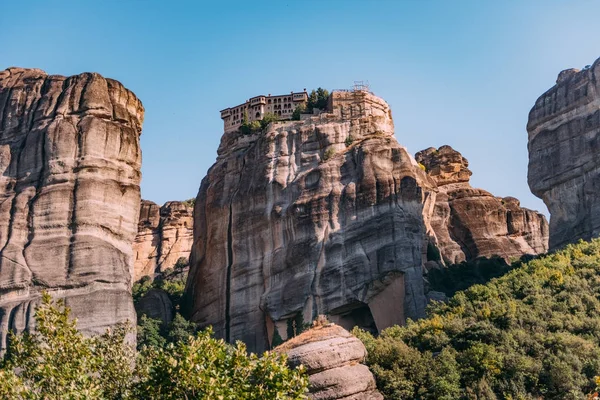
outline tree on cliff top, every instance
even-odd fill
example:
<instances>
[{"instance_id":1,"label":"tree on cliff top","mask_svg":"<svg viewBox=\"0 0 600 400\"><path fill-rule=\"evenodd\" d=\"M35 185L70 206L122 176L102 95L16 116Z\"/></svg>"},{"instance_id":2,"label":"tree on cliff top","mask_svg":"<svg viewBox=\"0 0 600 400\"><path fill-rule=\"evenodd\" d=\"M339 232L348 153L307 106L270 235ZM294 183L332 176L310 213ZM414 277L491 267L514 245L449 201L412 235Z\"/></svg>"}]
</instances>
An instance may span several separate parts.
<instances>
[{"instance_id":1,"label":"tree on cliff top","mask_svg":"<svg viewBox=\"0 0 600 400\"><path fill-rule=\"evenodd\" d=\"M306 108L309 113L312 113L314 108L321 109L326 109L329 96L329 91L320 87L316 90L312 90L308 96L308 100Z\"/></svg>"}]
</instances>

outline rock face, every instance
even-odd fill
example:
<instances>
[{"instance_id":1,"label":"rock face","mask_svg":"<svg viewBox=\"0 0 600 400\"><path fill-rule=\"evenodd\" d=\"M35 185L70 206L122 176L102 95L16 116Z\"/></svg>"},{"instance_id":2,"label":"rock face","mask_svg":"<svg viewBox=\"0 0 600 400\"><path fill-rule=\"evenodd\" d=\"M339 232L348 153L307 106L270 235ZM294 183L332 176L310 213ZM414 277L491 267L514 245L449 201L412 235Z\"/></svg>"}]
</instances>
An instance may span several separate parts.
<instances>
[{"instance_id":1,"label":"rock face","mask_svg":"<svg viewBox=\"0 0 600 400\"><path fill-rule=\"evenodd\" d=\"M443 146L438 149L429 148L416 154L415 159L423 165L431 178L437 183L438 189L434 211L430 223L434 233L430 246L437 246L443 259L450 263L457 263L479 257L490 257L496 255L507 259L524 255L546 253L548 244L548 225L544 216L537 212L521 207L518 200L511 197L499 198L482 189L472 188L469 183L471 172L466 158L449 146Z\"/></svg>"},{"instance_id":2,"label":"rock face","mask_svg":"<svg viewBox=\"0 0 600 400\"><path fill-rule=\"evenodd\" d=\"M21 330L32 328L34 308L43 289L55 297L62 297L78 319L78 326L85 332L102 332L106 327L121 321L136 320L130 290L133 265L131 245L136 233L140 202L141 154L139 142L144 111L141 102L118 82L90 73L69 77L50 75L35 69L10 68L0 72L0 246L0 332L2 349L6 344L6 335L9 329Z\"/></svg>"},{"instance_id":3,"label":"rock face","mask_svg":"<svg viewBox=\"0 0 600 400\"><path fill-rule=\"evenodd\" d=\"M329 112L303 120L272 124L263 132L246 135L234 131L222 137L217 160L203 180L195 205L194 242L186 291L191 306L191 318L203 326L212 325L216 334L229 341L241 340L247 343L250 350L259 351L269 348L275 331L285 339L290 325L311 321L319 314L327 314L330 319L345 327L360 326L374 331L424 315L425 300L422 265L426 229L422 214L431 209L434 199L430 190L434 185L406 150L393 138L393 123L388 105L382 99L363 91L332 93Z\"/></svg>"},{"instance_id":4,"label":"rock face","mask_svg":"<svg viewBox=\"0 0 600 400\"><path fill-rule=\"evenodd\" d=\"M528 182L533 194L541 198L550 211L550 249L553 250L580 239L588 240L600 234L600 160L597 156L600 152L600 58L592 66L581 71L573 69L562 71L559 75L555 86L539 97L529 114L529 120L527 125L529 158Z\"/></svg>"},{"instance_id":5,"label":"rock face","mask_svg":"<svg viewBox=\"0 0 600 400\"><path fill-rule=\"evenodd\" d=\"M374 378L368 367L360 363L365 359L367 352L361 341L339 326L334 324L327 324L323 326L318 326L302 333L275 349L278 353L286 353L291 367L306 366L309 377L309 398L315 400L382 400L383 396L377 391Z\"/></svg>"},{"instance_id":6,"label":"rock face","mask_svg":"<svg viewBox=\"0 0 600 400\"><path fill-rule=\"evenodd\" d=\"M180 258L188 259L193 244L193 220L192 215L193 209L192 205L177 201L167 202L161 207L150 201L142 200L141 204L137 235L133 247L135 259L134 268L134 282L145 276L151 276L168 268L172 268Z\"/></svg>"},{"instance_id":7,"label":"rock face","mask_svg":"<svg viewBox=\"0 0 600 400\"><path fill-rule=\"evenodd\" d=\"M143 314L153 319L158 319L162 321L163 326L167 326L173 319L173 305L169 297L168 293L161 289L152 288L137 302L136 309L139 316Z\"/></svg>"}]
</instances>

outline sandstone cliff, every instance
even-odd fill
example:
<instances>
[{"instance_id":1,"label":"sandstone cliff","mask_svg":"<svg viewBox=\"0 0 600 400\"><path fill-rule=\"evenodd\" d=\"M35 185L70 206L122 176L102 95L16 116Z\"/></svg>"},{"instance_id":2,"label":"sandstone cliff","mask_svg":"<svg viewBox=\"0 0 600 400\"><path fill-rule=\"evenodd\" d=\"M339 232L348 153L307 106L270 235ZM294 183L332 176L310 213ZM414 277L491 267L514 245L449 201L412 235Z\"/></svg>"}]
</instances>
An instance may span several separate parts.
<instances>
[{"instance_id":1,"label":"sandstone cliff","mask_svg":"<svg viewBox=\"0 0 600 400\"><path fill-rule=\"evenodd\" d=\"M592 66L581 71L572 69L563 71L559 74L556 85L538 98L530 113L527 127L529 156L528 181L531 191L543 200L550 212L550 249L556 249L579 239L587 240L600 234L600 160L597 156L600 152L600 58Z\"/></svg>"},{"instance_id":2,"label":"sandstone cliff","mask_svg":"<svg viewBox=\"0 0 600 400\"><path fill-rule=\"evenodd\" d=\"M254 352L269 348L276 329L285 340L289 324L312 320L319 314L327 314L330 319L348 328L357 325L374 331L424 314L425 302L422 268L425 231L422 212L431 210L433 199L431 189L434 185L406 150L393 138L393 124L389 108L384 101L368 93L360 92L333 92L330 104L332 112L300 121L272 123L264 132L246 135L236 131L223 135L216 162L203 180L195 205L194 242L186 291L192 305L191 318L202 326L213 325L216 334L230 341L243 339Z\"/></svg>"},{"instance_id":3,"label":"sandstone cliff","mask_svg":"<svg viewBox=\"0 0 600 400\"><path fill-rule=\"evenodd\" d=\"M438 149L429 148L416 154L415 159L424 166L429 176L436 182L438 189L434 211L430 221L434 234L430 245L437 246L443 259L451 264L482 257L490 257L496 255L508 259L528 254L534 255L546 252L548 243L548 225L544 216L538 212L521 207L517 199L510 197L496 197L484 190L471 187L469 181L472 174L468 167L468 160L449 146L443 146Z\"/></svg>"},{"instance_id":4,"label":"sandstone cliff","mask_svg":"<svg viewBox=\"0 0 600 400\"><path fill-rule=\"evenodd\" d=\"M191 250L193 239L193 232L192 205L177 201L167 202L161 207L150 201L142 200L138 226L138 232L133 247L135 260L134 267L134 282L145 276L151 276L168 268L173 268L180 258L188 259Z\"/></svg>"},{"instance_id":5,"label":"sandstone cliff","mask_svg":"<svg viewBox=\"0 0 600 400\"><path fill-rule=\"evenodd\" d=\"M287 354L289 363L291 367L305 366L309 377L309 398L315 400L382 400L383 396L377 391L375 380L368 367L362 364L367 354L365 347L362 342L340 326L333 324L327 324L319 326L315 326L276 348L275 351Z\"/></svg>"},{"instance_id":6,"label":"sandstone cliff","mask_svg":"<svg viewBox=\"0 0 600 400\"><path fill-rule=\"evenodd\" d=\"M78 319L78 327L87 332L101 332L106 327L120 321L136 319L130 290L133 267L131 244L136 234L140 200L139 192L141 155L139 140L144 112L141 102L118 82L90 73L69 77L50 75L35 69L10 68L0 72L0 246L0 332L2 348L6 343L6 335L9 329L23 330L31 327L34 308L42 289L57 297L64 297Z\"/></svg>"}]
</instances>

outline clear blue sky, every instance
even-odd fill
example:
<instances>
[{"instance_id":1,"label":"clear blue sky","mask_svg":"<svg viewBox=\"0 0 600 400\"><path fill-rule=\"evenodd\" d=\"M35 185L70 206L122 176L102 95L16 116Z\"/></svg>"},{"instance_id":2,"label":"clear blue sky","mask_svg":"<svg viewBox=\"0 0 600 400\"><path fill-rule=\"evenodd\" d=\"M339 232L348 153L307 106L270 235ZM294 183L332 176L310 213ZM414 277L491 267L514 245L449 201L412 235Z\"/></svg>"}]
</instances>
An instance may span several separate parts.
<instances>
[{"instance_id":1,"label":"clear blue sky","mask_svg":"<svg viewBox=\"0 0 600 400\"><path fill-rule=\"evenodd\" d=\"M141 99L147 111L142 135L143 165L142 197L157 202L194 197L209 166L214 162L222 130L219 110L261 93L283 93L304 88L349 88L355 80L369 80L373 91L392 106L398 140L413 153L430 146L451 145L469 159L473 173L472 184L500 196L516 196L525 206L546 212L543 203L531 194L527 185L527 115L536 98L553 85L559 71L571 67L581 68L600 57L600 0L520 0L290 1L32 1L0 0L0 70L10 66L41 68L52 74L70 75L91 70L120 81Z\"/></svg>"}]
</instances>

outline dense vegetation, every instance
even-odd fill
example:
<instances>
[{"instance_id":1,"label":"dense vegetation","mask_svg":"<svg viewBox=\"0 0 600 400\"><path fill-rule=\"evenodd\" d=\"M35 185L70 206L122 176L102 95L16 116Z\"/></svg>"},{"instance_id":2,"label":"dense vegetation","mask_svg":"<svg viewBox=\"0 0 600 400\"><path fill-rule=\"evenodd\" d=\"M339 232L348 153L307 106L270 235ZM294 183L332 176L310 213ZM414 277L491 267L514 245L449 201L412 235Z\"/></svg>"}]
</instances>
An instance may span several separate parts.
<instances>
[{"instance_id":1,"label":"dense vegetation","mask_svg":"<svg viewBox=\"0 0 600 400\"><path fill-rule=\"evenodd\" d=\"M139 350L144 346L155 346L162 347L170 343L175 343L195 334L198 326L194 323L185 319L181 314L182 299L188 274L187 270L188 264L187 258L181 257L176 263L173 268L169 268L156 276L153 280L149 276L144 277L134 284L132 290L134 303L136 306L142 297L151 289L159 289L165 292L168 296L173 306L173 312L174 316L173 320L167 326L159 319L150 318L138 310L137 342Z\"/></svg>"},{"instance_id":2,"label":"dense vegetation","mask_svg":"<svg viewBox=\"0 0 600 400\"><path fill-rule=\"evenodd\" d=\"M266 128L270 123L278 120L279 118L276 114L272 113L266 113L261 120L249 121L248 116L245 111L242 118L242 122L239 129L241 133L246 135L260 132Z\"/></svg>"},{"instance_id":3,"label":"dense vegetation","mask_svg":"<svg viewBox=\"0 0 600 400\"><path fill-rule=\"evenodd\" d=\"M384 330L378 338L358 329L354 331L366 345L369 354L367 362L375 375L379 389L389 399L583 399L596 388L595 376L600 375L600 239L588 243L581 242L554 254L533 260L484 285L475 285L464 291L456 293L447 304L438 303L429 308L429 318Z\"/></svg>"},{"instance_id":4,"label":"dense vegetation","mask_svg":"<svg viewBox=\"0 0 600 400\"><path fill-rule=\"evenodd\" d=\"M119 326L102 336L87 338L77 331L75 322L69 318L70 311L61 300L54 304L49 295L45 294L35 314L37 332L10 337L8 353L0 363L0 398L20 400L51 400L68 399L72 400L179 399L302 399L306 393L308 381L303 368L293 370L287 367L285 356L267 352L261 357L247 353L245 346L239 342L234 346L213 338L210 329L191 337L163 346L144 347L139 353L126 340L131 331L127 326Z\"/></svg>"}]
</instances>

